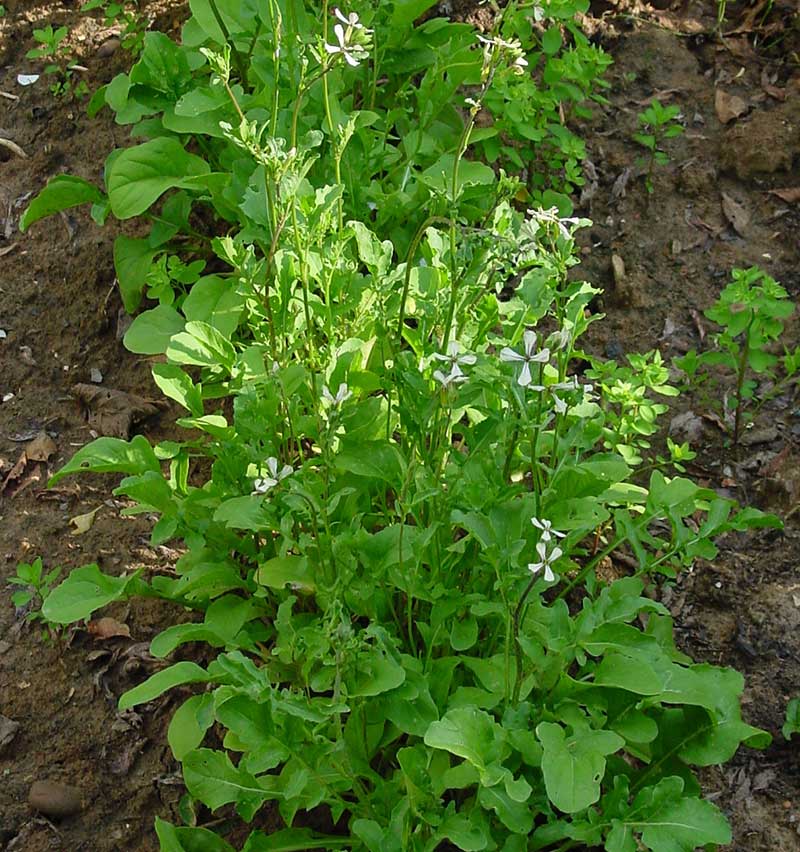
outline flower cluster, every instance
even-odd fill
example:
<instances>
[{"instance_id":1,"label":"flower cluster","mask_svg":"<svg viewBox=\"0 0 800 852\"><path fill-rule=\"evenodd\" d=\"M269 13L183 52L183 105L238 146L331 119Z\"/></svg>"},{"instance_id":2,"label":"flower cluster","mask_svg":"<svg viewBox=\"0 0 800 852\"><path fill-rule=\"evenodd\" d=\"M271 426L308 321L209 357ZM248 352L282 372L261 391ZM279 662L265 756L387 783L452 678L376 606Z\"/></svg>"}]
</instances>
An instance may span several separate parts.
<instances>
[{"instance_id":1,"label":"flower cluster","mask_svg":"<svg viewBox=\"0 0 800 852\"><path fill-rule=\"evenodd\" d=\"M555 543L558 538L564 538L565 534L554 529L551 522L546 519L540 519L533 517L530 522L541 531L540 538L536 545L536 550L540 561L528 564L528 570L534 575L543 571L545 582L552 582L557 578L552 569L553 564L557 562L563 554L562 548Z\"/></svg>"},{"instance_id":2,"label":"flower cluster","mask_svg":"<svg viewBox=\"0 0 800 852\"><path fill-rule=\"evenodd\" d=\"M353 12L346 15L335 7L334 14L340 23L334 24L335 44L324 43L325 50L330 56L341 55L350 67L356 67L369 56L370 38L373 32L362 25L357 14Z\"/></svg>"},{"instance_id":3,"label":"flower cluster","mask_svg":"<svg viewBox=\"0 0 800 852\"><path fill-rule=\"evenodd\" d=\"M431 356L433 360L443 362L449 365L449 372L445 373L441 370L434 370L433 377L445 388L465 382L467 378L460 366L470 366L475 364L477 359L474 354L462 352L462 347L457 341L453 340L448 343L446 353L435 353Z\"/></svg>"},{"instance_id":4,"label":"flower cluster","mask_svg":"<svg viewBox=\"0 0 800 852\"><path fill-rule=\"evenodd\" d=\"M477 37L480 43L484 45L484 49L489 61L495 54L499 55L508 61L510 67L515 74L522 75L528 65L521 43L518 39L505 40L496 35L492 38L488 38L478 35Z\"/></svg>"}]
</instances>

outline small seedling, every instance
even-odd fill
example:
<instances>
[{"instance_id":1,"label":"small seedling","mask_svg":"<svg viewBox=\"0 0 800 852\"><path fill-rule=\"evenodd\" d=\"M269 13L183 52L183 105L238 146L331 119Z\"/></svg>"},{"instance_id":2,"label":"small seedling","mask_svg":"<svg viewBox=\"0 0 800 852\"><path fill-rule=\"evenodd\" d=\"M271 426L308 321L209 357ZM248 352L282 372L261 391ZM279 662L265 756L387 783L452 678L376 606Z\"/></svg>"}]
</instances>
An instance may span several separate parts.
<instances>
[{"instance_id":1,"label":"small seedling","mask_svg":"<svg viewBox=\"0 0 800 852\"><path fill-rule=\"evenodd\" d=\"M794 305L789 299L787 291L771 277L757 267L746 269L733 269L731 282L725 287L716 303L705 312L705 316L724 328L721 332L712 336L713 349L699 355L693 350L675 363L695 385L702 376L701 370L714 366L726 368L735 374L733 445L738 445L744 418L753 414L746 410L754 398L758 383L751 373L771 380L773 385L769 393L763 395L756 406L756 411L768 399L774 398L790 382L794 380L800 366L800 351L786 352L782 358L768 350L779 339L784 331L784 321L794 312ZM783 367L783 377L779 379L775 370L779 364Z\"/></svg>"},{"instance_id":2,"label":"small seedling","mask_svg":"<svg viewBox=\"0 0 800 852\"><path fill-rule=\"evenodd\" d=\"M79 97L87 93L88 89L84 81L80 81L77 85L73 85L73 72L77 66L76 61L69 56L69 50L64 42L69 33L68 27L64 26L54 29L51 24L42 29L34 29L33 36L39 47L29 50L26 54L26 58L50 60L43 72L54 79L50 88L53 95L57 97L66 96L70 94Z\"/></svg>"},{"instance_id":3,"label":"small seedling","mask_svg":"<svg viewBox=\"0 0 800 852\"><path fill-rule=\"evenodd\" d=\"M669 161L669 157L663 146L665 140L677 137L684 132L683 126L679 123L680 109L674 105L665 107L657 99L653 99L648 108L638 115L639 132L633 134L633 139L649 151L649 156L644 162L647 168L645 183L648 193L653 194L653 174L656 165L666 165Z\"/></svg>"},{"instance_id":4,"label":"small seedling","mask_svg":"<svg viewBox=\"0 0 800 852\"><path fill-rule=\"evenodd\" d=\"M82 7L81 12L89 12L99 8L103 11L105 27L120 27L120 43L123 49L135 55L141 54L144 44L144 36L149 24L147 17L140 11L138 2L131 3L119 2L112 0L90 0Z\"/></svg>"},{"instance_id":5,"label":"small seedling","mask_svg":"<svg viewBox=\"0 0 800 852\"><path fill-rule=\"evenodd\" d=\"M53 626L44 615L42 611L43 605L63 569L57 567L46 573L40 556L32 564L18 563L16 576L10 577L8 583L19 588L11 596L12 603L18 611L25 614L25 619L29 622L40 622L45 629L42 635L53 634Z\"/></svg>"}]
</instances>

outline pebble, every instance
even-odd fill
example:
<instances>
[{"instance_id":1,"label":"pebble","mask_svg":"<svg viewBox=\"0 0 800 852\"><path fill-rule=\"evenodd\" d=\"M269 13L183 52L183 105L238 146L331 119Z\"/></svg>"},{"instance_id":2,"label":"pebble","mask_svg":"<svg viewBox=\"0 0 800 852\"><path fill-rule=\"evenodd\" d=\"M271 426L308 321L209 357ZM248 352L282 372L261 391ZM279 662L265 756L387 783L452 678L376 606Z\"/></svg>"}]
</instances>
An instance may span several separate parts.
<instances>
[{"instance_id":1,"label":"pebble","mask_svg":"<svg viewBox=\"0 0 800 852\"><path fill-rule=\"evenodd\" d=\"M111 57L116 52L120 45L120 40L116 38L110 38L100 45L96 53L97 57L102 59Z\"/></svg>"},{"instance_id":2,"label":"pebble","mask_svg":"<svg viewBox=\"0 0 800 852\"><path fill-rule=\"evenodd\" d=\"M78 813L82 808L82 795L79 789L62 783L49 781L35 781L31 787L28 799L29 805L43 815L52 819L61 819Z\"/></svg>"}]
</instances>

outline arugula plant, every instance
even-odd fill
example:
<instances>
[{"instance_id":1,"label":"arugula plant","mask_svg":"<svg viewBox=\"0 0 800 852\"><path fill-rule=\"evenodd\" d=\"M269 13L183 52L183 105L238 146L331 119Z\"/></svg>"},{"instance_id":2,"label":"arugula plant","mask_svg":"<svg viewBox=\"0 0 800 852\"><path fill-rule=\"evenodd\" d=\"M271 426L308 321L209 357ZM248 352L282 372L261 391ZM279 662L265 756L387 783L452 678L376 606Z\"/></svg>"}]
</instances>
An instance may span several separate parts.
<instances>
[{"instance_id":1,"label":"arugula plant","mask_svg":"<svg viewBox=\"0 0 800 852\"><path fill-rule=\"evenodd\" d=\"M786 289L758 267L732 270L730 283L723 289L716 303L704 312L706 317L722 327L722 331L711 336L712 348L699 354L694 349L674 362L687 376L691 384L701 384L709 379L713 368L722 368L734 374L735 385L731 405L734 411L732 442L734 447L738 446L742 428L758 411L765 402L783 392L790 383L796 382L800 363L800 346L793 352L785 349L782 357L771 351L784 332L784 323L795 311ZM754 403L759 382L758 376L769 382L770 388Z\"/></svg>"},{"instance_id":2,"label":"arugula plant","mask_svg":"<svg viewBox=\"0 0 800 852\"><path fill-rule=\"evenodd\" d=\"M412 27L427 2L382 3L359 14L324 8L320 25L301 2L232 3L195 1L181 46L148 32L141 60L100 96L149 140L111 156L106 169L107 194L75 177L58 176L30 206L23 226L68 204L92 202L95 219L146 217L150 236L118 238L114 253L125 303L133 311L145 294L159 303L137 315L124 340L130 351L159 356L152 378L182 409L186 440L99 439L78 451L54 479L87 471L124 475L116 493L131 501L125 512L155 514L152 542L176 541L183 551L172 576L106 575L96 564L80 567L48 595L42 611L56 624L78 622L113 601L141 595L184 605L194 620L167 628L151 644L155 657L182 656L188 643L204 643L210 663L179 659L121 697L123 709L151 702L173 687L198 686L176 712L167 735L192 800L186 812L233 811L248 824L271 802L286 826L268 836L256 822L242 850L338 849L388 851L567 849L581 844L628 852L638 844L660 852L731 840L720 810L703 798L691 767L725 762L742 743L763 747L770 737L741 720L742 677L730 669L694 664L674 647L670 615L647 592L699 558L715 558L715 536L779 522L678 477L637 475L656 410L650 396L668 387L659 356L632 357L638 386L579 349L597 289L567 275L576 262L574 232L589 223L541 207L521 214L512 205L522 183L467 157L478 117L494 86L525 73L526 51L498 30L478 44L469 28L437 19ZM234 848L205 826L155 821L162 850ZM421 66L430 109L413 122L401 99L416 97L400 77ZM607 569L619 554L637 566L609 583ZM321 810L335 829L324 835L306 826ZM473 86L466 115L452 106L461 86ZM599 378L589 385L586 362Z\"/></svg>"},{"instance_id":3,"label":"arugula plant","mask_svg":"<svg viewBox=\"0 0 800 852\"><path fill-rule=\"evenodd\" d=\"M55 97L67 96L82 97L88 93L88 88L84 80L80 80L76 85L73 81L73 74L78 62L71 57L65 41L69 34L69 27L63 26L54 29L51 24L46 27L33 30L33 38L40 46L26 52L26 59L42 59L48 61L44 68L45 75L52 77L51 91Z\"/></svg>"},{"instance_id":4,"label":"arugula plant","mask_svg":"<svg viewBox=\"0 0 800 852\"><path fill-rule=\"evenodd\" d=\"M43 605L56 583L61 573L62 569L58 567L45 572L41 557L28 564L20 562L17 566L16 575L9 578L7 582L16 588L11 597L12 603L17 610L25 614L25 619L29 622L38 622L42 624L43 630L43 636L51 636L56 632L53 626L42 612Z\"/></svg>"},{"instance_id":5,"label":"arugula plant","mask_svg":"<svg viewBox=\"0 0 800 852\"><path fill-rule=\"evenodd\" d=\"M653 173L656 165L663 166L669 162L669 155L663 147L665 140L677 137L685 131L679 121L680 109L677 105L663 106L658 99L654 98L646 109L636 117L641 130L633 134L633 139L649 151L649 156L645 162L647 170L645 177L645 185L649 194L653 194Z\"/></svg>"},{"instance_id":6,"label":"arugula plant","mask_svg":"<svg viewBox=\"0 0 800 852\"><path fill-rule=\"evenodd\" d=\"M393 247L354 219L338 230L335 192L310 191L295 200L296 232L275 261L279 285L268 293L251 245L226 236L215 243L216 256L230 265L226 289L240 292L254 337L234 342L218 328L225 314L188 322L161 340L167 361L152 368L159 387L187 410L180 424L196 432L182 443L101 438L79 451L54 479L83 471L124 473L116 493L131 500L131 512L157 513L153 543L178 538L186 549L172 577L106 576L95 565L78 569L46 599L45 614L58 623L82 619L114 600L142 594L177 601L195 614L195 620L168 628L152 642L151 653L165 658L189 642L204 642L216 656L209 665L177 661L121 697L121 708L145 704L176 685L204 685L177 710L168 735L191 797L212 811L230 805L248 823L267 802L274 802L287 827L270 836L254 829L244 849L435 850L447 841L458 849L563 849L579 843L623 850L636 840L656 851L731 840L718 808L701 798L691 767L727 761L741 742L763 746L769 736L740 720L741 677L731 670L692 662L674 648L668 610L643 593L655 576L671 577L697 557L714 558L713 536L775 521L685 480L653 472L643 487L622 455L603 446L607 410L573 368L585 358L577 349L594 287L545 274L572 256L574 227L546 210L523 218L501 202L484 232L459 228L452 258L449 226L429 225L405 261L395 261ZM162 849L208 841L207 829L158 821ZM631 553L639 568L609 584L597 572L618 552ZM324 836L303 827L303 814L324 807L342 833ZM504 272L514 267L522 276L512 296L502 300ZM215 724L225 731L221 749L207 740ZM665 822L685 824L685 833L664 832Z\"/></svg>"}]
</instances>

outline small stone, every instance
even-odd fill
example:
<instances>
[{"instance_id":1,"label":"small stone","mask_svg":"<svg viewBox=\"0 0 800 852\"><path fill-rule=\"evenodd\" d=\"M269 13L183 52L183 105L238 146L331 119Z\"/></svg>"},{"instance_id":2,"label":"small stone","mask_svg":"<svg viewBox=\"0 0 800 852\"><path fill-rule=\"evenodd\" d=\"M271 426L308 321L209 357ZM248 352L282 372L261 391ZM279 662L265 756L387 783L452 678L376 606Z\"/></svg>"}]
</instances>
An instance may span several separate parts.
<instances>
[{"instance_id":1,"label":"small stone","mask_svg":"<svg viewBox=\"0 0 800 852\"><path fill-rule=\"evenodd\" d=\"M90 381L93 383L99 384L103 382L103 375L101 371L97 368L91 368L90 373Z\"/></svg>"},{"instance_id":2,"label":"small stone","mask_svg":"<svg viewBox=\"0 0 800 852\"><path fill-rule=\"evenodd\" d=\"M78 813L82 808L82 795L79 789L69 785L51 781L35 781L31 787L28 799L29 805L43 815L52 819L62 819Z\"/></svg>"},{"instance_id":3,"label":"small stone","mask_svg":"<svg viewBox=\"0 0 800 852\"><path fill-rule=\"evenodd\" d=\"M116 52L120 45L120 39L113 37L103 43L98 49L96 53L96 56L101 59L109 58Z\"/></svg>"}]
</instances>

